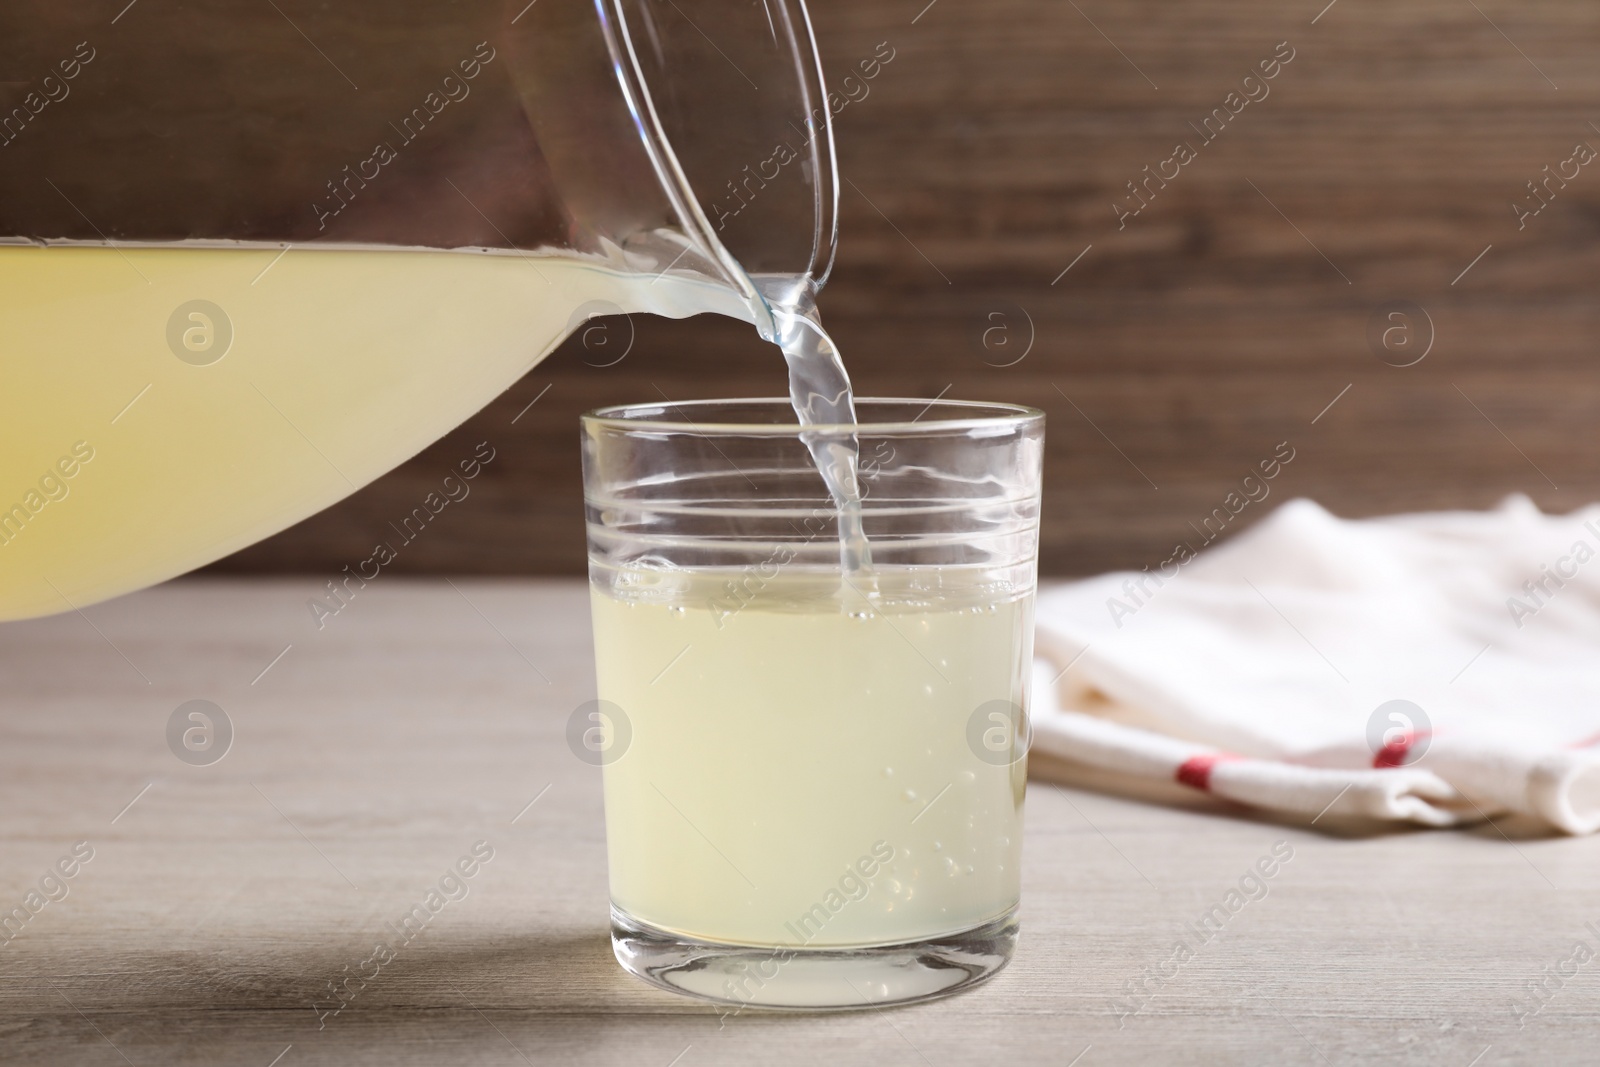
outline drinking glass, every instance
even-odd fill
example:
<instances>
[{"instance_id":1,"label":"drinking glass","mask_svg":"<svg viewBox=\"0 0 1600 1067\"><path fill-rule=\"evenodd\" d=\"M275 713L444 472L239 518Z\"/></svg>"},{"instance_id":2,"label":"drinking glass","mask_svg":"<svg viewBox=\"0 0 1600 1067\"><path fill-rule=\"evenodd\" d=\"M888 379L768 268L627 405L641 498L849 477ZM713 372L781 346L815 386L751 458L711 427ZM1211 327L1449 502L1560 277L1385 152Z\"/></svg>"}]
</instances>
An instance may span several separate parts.
<instances>
[{"instance_id":1,"label":"drinking glass","mask_svg":"<svg viewBox=\"0 0 1600 1067\"><path fill-rule=\"evenodd\" d=\"M994 974L1015 949L1044 415L1029 407L949 401L859 399L856 424L799 427L785 398L632 405L598 410L581 424L598 698L574 712L572 726L603 767L614 951L623 968L659 986L737 1007L841 1010L948 995ZM854 442L856 509L830 496L807 445L819 436ZM867 552L840 553L840 534L859 517Z\"/></svg>"}]
</instances>

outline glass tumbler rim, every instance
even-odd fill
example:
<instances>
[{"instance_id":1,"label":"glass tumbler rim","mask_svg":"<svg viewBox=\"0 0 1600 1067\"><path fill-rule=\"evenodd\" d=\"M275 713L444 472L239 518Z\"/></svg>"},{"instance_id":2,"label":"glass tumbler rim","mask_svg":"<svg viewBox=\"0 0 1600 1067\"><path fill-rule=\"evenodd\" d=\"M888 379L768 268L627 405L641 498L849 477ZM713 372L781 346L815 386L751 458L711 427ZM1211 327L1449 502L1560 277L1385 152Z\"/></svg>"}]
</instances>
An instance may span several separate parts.
<instances>
[{"instance_id":1,"label":"glass tumbler rim","mask_svg":"<svg viewBox=\"0 0 1600 1067\"><path fill-rule=\"evenodd\" d=\"M580 416L585 429L654 433L681 433L701 436L794 437L803 432L817 434L925 434L930 436L955 431L1018 431L1043 424L1045 412L1032 406L1002 402L873 396L855 398L856 406L897 406L906 408L906 418L874 419L850 423L802 425L796 421L719 421L716 413L740 408L767 407L778 416L794 414L789 397L756 397L648 402L601 406ZM681 414L678 418L666 417L673 410Z\"/></svg>"}]
</instances>

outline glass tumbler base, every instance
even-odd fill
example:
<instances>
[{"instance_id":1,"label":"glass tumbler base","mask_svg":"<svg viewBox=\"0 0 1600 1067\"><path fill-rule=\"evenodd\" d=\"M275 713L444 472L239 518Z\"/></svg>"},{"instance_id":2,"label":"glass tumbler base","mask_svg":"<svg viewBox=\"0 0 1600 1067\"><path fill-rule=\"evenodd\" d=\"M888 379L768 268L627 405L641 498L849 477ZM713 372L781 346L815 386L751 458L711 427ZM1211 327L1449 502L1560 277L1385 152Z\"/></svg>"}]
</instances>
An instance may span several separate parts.
<instances>
[{"instance_id":1,"label":"glass tumbler base","mask_svg":"<svg viewBox=\"0 0 1600 1067\"><path fill-rule=\"evenodd\" d=\"M1019 928L1015 908L988 923L962 932L915 942L863 947L811 948L769 947L723 944L678 936L638 920L612 906L612 942L614 954L623 968L641 979L671 991L735 1007L803 1011L862 1009L927 1000L955 993L989 979L1009 962L1014 952Z\"/></svg>"}]
</instances>

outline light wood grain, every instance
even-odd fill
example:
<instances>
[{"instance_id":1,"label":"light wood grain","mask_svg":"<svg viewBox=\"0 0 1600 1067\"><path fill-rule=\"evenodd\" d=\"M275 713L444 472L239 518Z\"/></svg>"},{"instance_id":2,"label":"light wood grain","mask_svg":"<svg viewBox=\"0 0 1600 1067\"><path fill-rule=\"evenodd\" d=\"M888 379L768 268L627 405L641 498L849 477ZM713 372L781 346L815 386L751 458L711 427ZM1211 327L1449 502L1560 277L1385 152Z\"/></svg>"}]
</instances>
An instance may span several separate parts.
<instances>
[{"instance_id":1,"label":"light wood grain","mask_svg":"<svg viewBox=\"0 0 1600 1067\"><path fill-rule=\"evenodd\" d=\"M572 757L562 737L567 713L593 691L584 592L580 584L382 579L318 633L304 604L315 583L188 580L71 614L0 628L0 908L10 909L75 840L91 841L95 859L0 952L0 1061L9 1064L252 1064L317 1064L646 1064L875 1064L1051 1063L1110 1064L1471 1064L1529 1063L1587 1063L1600 1030L1592 962L1519 1030L1511 999L1581 939L1600 948L1596 842L1528 836L1511 825L1459 833L1311 830L1274 824L1175 788L1156 799L1029 783L1022 942L1015 962L988 986L945 1002L885 1012L799 1017L746 1013L720 1026L715 1010L624 976L608 954L603 817L596 771ZM370 952L374 938L478 838L491 841L496 855L402 956L321 1031L312 1003ZM1139 1014L1119 1021L1107 1002L1171 954L1171 944L1280 840L1295 857ZM167 749L163 730L174 707L194 697L216 701L237 727L232 751L211 767L184 766Z\"/></svg>"}]
</instances>

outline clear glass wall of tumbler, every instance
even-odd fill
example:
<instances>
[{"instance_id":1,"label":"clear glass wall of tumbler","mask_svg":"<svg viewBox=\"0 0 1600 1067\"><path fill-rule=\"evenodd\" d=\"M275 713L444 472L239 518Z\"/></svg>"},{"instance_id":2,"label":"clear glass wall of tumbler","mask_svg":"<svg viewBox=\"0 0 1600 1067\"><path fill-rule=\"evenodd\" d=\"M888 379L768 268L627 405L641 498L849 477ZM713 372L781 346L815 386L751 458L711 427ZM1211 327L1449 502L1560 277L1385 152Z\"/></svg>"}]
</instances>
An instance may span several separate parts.
<instances>
[{"instance_id":1,"label":"clear glass wall of tumbler","mask_svg":"<svg viewBox=\"0 0 1600 1067\"><path fill-rule=\"evenodd\" d=\"M601 410L583 420L584 469L598 696L590 716L601 739L615 954L626 970L669 989L733 1005L809 1009L865 1007L947 994L990 976L1011 958L1016 933L1044 416L1029 407L921 400L858 400L858 425L800 429L786 399L641 405ZM855 447L859 523L868 545L865 563L846 571L840 543L856 512L829 495L806 444L813 434Z\"/></svg>"}]
</instances>

